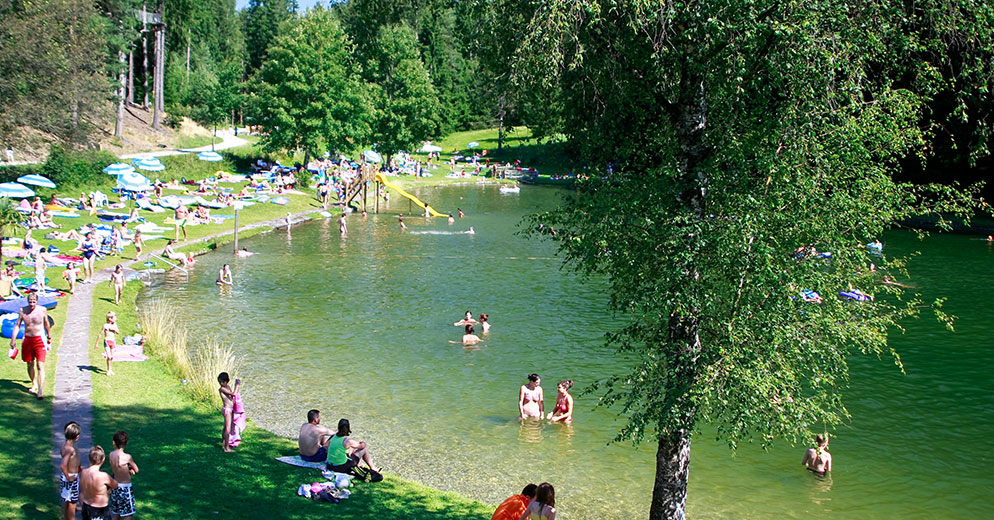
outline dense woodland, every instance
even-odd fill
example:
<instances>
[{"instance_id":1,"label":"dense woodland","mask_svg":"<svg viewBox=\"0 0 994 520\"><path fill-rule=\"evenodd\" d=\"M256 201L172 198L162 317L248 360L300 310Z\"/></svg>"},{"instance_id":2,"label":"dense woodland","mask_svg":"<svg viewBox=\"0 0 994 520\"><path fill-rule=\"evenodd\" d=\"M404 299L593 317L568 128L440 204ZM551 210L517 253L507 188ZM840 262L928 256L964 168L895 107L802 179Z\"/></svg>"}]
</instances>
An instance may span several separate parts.
<instances>
[{"instance_id":1,"label":"dense woodland","mask_svg":"<svg viewBox=\"0 0 994 520\"><path fill-rule=\"evenodd\" d=\"M352 149L371 145L388 154L458 130L527 124L539 138L572 133L560 98L523 80L522 50L531 39L539 2L494 0L351 0L301 12L295 0L251 0L245 10L235 10L235 0L0 0L0 143L17 142L19 131L32 128L70 147L83 148L102 137L97 129L114 127L125 103L153 108L161 75L161 124L174 124L186 115L206 126L259 125L292 129L266 143L267 149L319 153L328 148ZM929 94L919 124L934 138L927 149L908 154L902 168L907 177L922 180L951 175L961 179L980 179L990 168L989 142L994 95L982 85L991 75L990 9L979 2L961 2L947 7L956 17L925 8L928 18L907 17L902 27L894 27L894 59L874 64L876 79ZM163 70L156 61L156 34L163 34ZM324 102L315 104L310 97L329 86L348 92L323 92ZM632 55L618 60L616 65L645 57ZM575 151L582 154L582 140L572 140ZM964 89L956 87L972 83L982 86Z\"/></svg>"}]
</instances>

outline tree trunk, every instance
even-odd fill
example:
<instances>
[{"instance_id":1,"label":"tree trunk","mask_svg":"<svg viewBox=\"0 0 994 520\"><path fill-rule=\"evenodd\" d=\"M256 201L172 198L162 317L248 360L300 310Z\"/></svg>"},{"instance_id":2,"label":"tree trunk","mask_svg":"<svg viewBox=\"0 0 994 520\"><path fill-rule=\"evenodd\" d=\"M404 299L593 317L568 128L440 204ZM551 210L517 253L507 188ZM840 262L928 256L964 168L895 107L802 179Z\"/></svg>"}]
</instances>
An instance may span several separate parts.
<instances>
[{"instance_id":1,"label":"tree trunk","mask_svg":"<svg viewBox=\"0 0 994 520\"><path fill-rule=\"evenodd\" d=\"M114 136L119 138L123 138L124 115L124 108L127 94L127 90L124 71L122 67L118 74L118 81L119 85L118 94L118 101L117 114L116 118ZM119 51L119 60L123 65L126 55L123 51Z\"/></svg>"},{"instance_id":2,"label":"tree trunk","mask_svg":"<svg viewBox=\"0 0 994 520\"><path fill-rule=\"evenodd\" d=\"M498 101L498 129L499 133L498 138L498 151L502 150L505 137L504 127L505 107L505 94L500 94Z\"/></svg>"},{"instance_id":3,"label":"tree trunk","mask_svg":"<svg viewBox=\"0 0 994 520\"><path fill-rule=\"evenodd\" d=\"M148 60L148 45L147 38L148 32L143 30L142 40L143 74L143 100L142 107L147 110L149 107L149 88L148 77L149 73Z\"/></svg>"},{"instance_id":4,"label":"tree trunk","mask_svg":"<svg viewBox=\"0 0 994 520\"><path fill-rule=\"evenodd\" d=\"M658 442L656 458L656 472L649 514L650 520L685 520L685 512L690 459L691 435L689 430L680 430L661 437Z\"/></svg>"},{"instance_id":5,"label":"tree trunk","mask_svg":"<svg viewBox=\"0 0 994 520\"><path fill-rule=\"evenodd\" d=\"M131 50L128 54L127 58L128 62L128 69L126 85L125 102L129 104L134 102L134 97L133 87L134 79L134 59L133 44Z\"/></svg>"},{"instance_id":6,"label":"tree trunk","mask_svg":"<svg viewBox=\"0 0 994 520\"><path fill-rule=\"evenodd\" d=\"M684 520L690 459L691 435L695 419L695 410L690 398L690 392L697 381L702 347L699 331L700 302L696 287L700 274L698 265L694 261L705 239L696 232L696 226L689 226L682 239L688 254L680 268L685 278L685 307L670 316L668 340L669 366L673 368L672 383L666 390L666 405L675 415L670 430L661 432L658 439L656 473L650 510L650 520ZM708 111L705 80L700 73L684 70L681 79L679 100L670 113L677 131L677 139L680 147L677 182L679 183L678 200L698 223L704 219L709 183L707 172L701 168L710 152L705 140Z\"/></svg>"}]
</instances>

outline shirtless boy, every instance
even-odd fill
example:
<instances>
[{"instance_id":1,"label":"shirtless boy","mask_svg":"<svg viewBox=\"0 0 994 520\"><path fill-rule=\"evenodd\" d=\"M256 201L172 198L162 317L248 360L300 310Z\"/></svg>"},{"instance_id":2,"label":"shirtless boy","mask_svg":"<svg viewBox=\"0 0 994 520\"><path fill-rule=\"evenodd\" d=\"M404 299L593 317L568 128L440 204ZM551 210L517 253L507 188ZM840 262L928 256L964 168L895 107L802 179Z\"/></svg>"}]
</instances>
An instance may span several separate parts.
<instances>
[{"instance_id":1,"label":"shirtless boy","mask_svg":"<svg viewBox=\"0 0 994 520\"><path fill-rule=\"evenodd\" d=\"M308 422L302 425L300 430L298 443L300 455L302 460L310 462L325 462L327 459L327 451L329 439L337 433L326 427L320 425L321 418L319 410L313 409L308 411L307 418Z\"/></svg>"},{"instance_id":2,"label":"shirtless boy","mask_svg":"<svg viewBox=\"0 0 994 520\"><path fill-rule=\"evenodd\" d=\"M76 505L79 499L79 474L81 470L80 459L76 444L81 432L80 426L76 422L72 421L67 423L64 430L65 440L60 452L62 457L60 477L60 495L62 502L62 511L64 520L76 520Z\"/></svg>"},{"instance_id":3,"label":"shirtless boy","mask_svg":"<svg viewBox=\"0 0 994 520\"><path fill-rule=\"evenodd\" d=\"M119 486L111 492L110 501L111 513L121 519L130 519L135 513L135 504L132 489L131 477L139 472L138 467L130 455L124 451L129 440L128 434L124 431L117 431L113 437L114 450L109 455L109 462L114 478Z\"/></svg>"},{"instance_id":4,"label":"shirtless boy","mask_svg":"<svg viewBox=\"0 0 994 520\"><path fill-rule=\"evenodd\" d=\"M823 476L832 470L832 456L827 450L829 439L827 434L817 434L816 441L817 446L814 448L809 448L806 452L802 464L809 470L818 475Z\"/></svg>"},{"instance_id":5,"label":"shirtless boy","mask_svg":"<svg viewBox=\"0 0 994 520\"><path fill-rule=\"evenodd\" d=\"M99 344L102 335L104 339L104 355L107 366L106 375L113 375L114 373L112 369L113 355L114 348L116 348L116 336L119 332L116 322L116 314L112 311L107 313L106 318L106 322L99 333L95 345L95 349L99 350Z\"/></svg>"},{"instance_id":6,"label":"shirtless boy","mask_svg":"<svg viewBox=\"0 0 994 520\"><path fill-rule=\"evenodd\" d=\"M22 360L26 362L28 374L32 384L29 392L35 393L38 399L43 399L44 383L44 365L51 332L46 308L37 305L38 298L37 293L32 293L27 296L28 305L20 310L17 320L12 330L18 331L22 321L25 325L25 331L22 343ZM15 338L11 338L10 343L11 348L15 346ZM43 340L42 333L48 341ZM16 337L17 333L11 335Z\"/></svg>"},{"instance_id":7,"label":"shirtless boy","mask_svg":"<svg viewBox=\"0 0 994 520\"><path fill-rule=\"evenodd\" d=\"M105 454L103 448L98 445L90 449L89 456L90 466L79 473L80 489L82 493L82 520L111 520L111 514L109 505L110 499L110 492L118 487L118 483L109 475L101 471L100 468L105 460Z\"/></svg>"}]
</instances>

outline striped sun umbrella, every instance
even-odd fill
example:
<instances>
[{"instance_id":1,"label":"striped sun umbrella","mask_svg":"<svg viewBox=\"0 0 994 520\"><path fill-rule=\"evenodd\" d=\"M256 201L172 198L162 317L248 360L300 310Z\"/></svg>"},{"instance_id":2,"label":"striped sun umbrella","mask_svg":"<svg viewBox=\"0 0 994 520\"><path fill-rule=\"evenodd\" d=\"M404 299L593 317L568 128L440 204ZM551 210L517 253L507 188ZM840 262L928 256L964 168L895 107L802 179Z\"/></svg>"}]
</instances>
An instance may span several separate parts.
<instances>
[{"instance_id":1,"label":"striped sun umbrella","mask_svg":"<svg viewBox=\"0 0 994 520\"><path fill-rule=\"evenodd\" d=\"M19 198L25 198L34 196L35 192L22 184L15 182L7 182L5 183L0 183L0 197Z\"/></svg>"},{"instance_id":2,"label":"striped sun umbrella","mask_svg":"<svg viewBox=\"0 0 994 520\"><path fill-rule=\"evenodd\" d=\"M32 185L47 188L56 188L56 184L46 177L36 174L30 174L19 177L17 181L23 184Z\"/></svg>"},{"instance_id":3,"label":"striped sun umbrella","mask_svg":"<svg viewBox=\"0 0 994 520\"><path fill-rule=\"evenodd\" d=\"M363 154L364 159L369 162L377 163L381 163L382 161L381 155L372 150L366 150Z\"/></svg>"},{"instance_id":4,"label":"striped sun umbrella","mask_svg":"<svg viewBox=\"0 0 994 520\"><path fill-rule=\"evenodd\" d=\"M122 189L132 191L142 191L150 189L151 185L149 179L137 172L130 172L119 176L118 179L117 186Z\"/></svg>"},{"instance_id":5,"label":"striped sun umbrella","mask_svg":"<svg viewBox=\"0 0 994 520\"><path fill-rule=\"evenodd\" d=\"M124 163L113 163L102 170L106 173L113 175L118 175L127 172L133 172L136 170L132 165Z\"/></svg>"},{"instance_id":6,"label":"striped sun umbrella","mask_svg":"<svg viewBox=\"0 0 994 520\"><path fill-rule=\"evenodd\" d=\"M156 158L149 158L145 159L140 159L136 160L134 164L138 169L155 172L162 171L166 169L164 165Z\"/></svg>"},{"instance_id":7,"label":"striped sun umbrella","mask_svg":"<svg viewBox=\"0 0 994 520\"><path fill-rule=\"evenodd\" d=\"M214 151L205 151L198 154L198 159L203 161L214 162L222 161L223 157L218 153Z\"/></svg>"}]
</instances>

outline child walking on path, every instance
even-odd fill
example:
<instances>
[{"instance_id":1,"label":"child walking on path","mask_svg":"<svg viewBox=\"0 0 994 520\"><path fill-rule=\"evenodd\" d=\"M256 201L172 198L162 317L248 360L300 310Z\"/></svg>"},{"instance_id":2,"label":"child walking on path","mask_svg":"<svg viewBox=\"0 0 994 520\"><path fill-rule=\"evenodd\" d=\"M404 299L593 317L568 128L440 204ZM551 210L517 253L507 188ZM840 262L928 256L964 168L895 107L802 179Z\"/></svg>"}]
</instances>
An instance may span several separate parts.
<instances>
[{"instance_id":1,"label":"child walking on path","mask_svg":"<svg viewBox=\"0 0 994 520\"><path fill-rule=\"evenodd\" d=\"M113 286L115 294L115 304L120 305L124 286L125 283L123 269L120 264L116 266L108 283Z\"/></svg>"},{"instance_id":2,"label":"child walking on path","mask_svg":"<svg viewBox=\"0 0 994 520\"><path fill-rule=\"evenodd\" d=\"M116 346L116 334L119 334L119 330L116 324L116 314L113 312L108 312L106 316L106 322L99 333L95 345L95 349L99 350L99 345L102 335L104 340L104 355L107 364L106 375L113 375L112 365L113 359L113 350Z\"/></svg>"},{"instance_id":3,"label":"child walking on path","mask_svg":"<svg viewBox=\"0 0 994 520\"><path fill-rule=\"evenodd\" d=\"M131 477L139 472L138 467L131 456L124 451L129 441L129 437L126 431L117 431L113 437L114 450L109 455L110 468L119 486L111 491L110 502L110 512L122 520L129 519L135 514L135 503L132 488Z\"/></svg>"},{"instance_id":4,"label":"child walking on path","mask_svg":"<svg viewBox=\"0 0 994 520\"><path fill-rule=\"evenodd\" d=\"M69 286L69 293L74 295L75 291L76 285L79 274L79 270L73 262L69 262L66 268L63 273L63 278L68 282Z\"/></svg>"}]
</instances>

